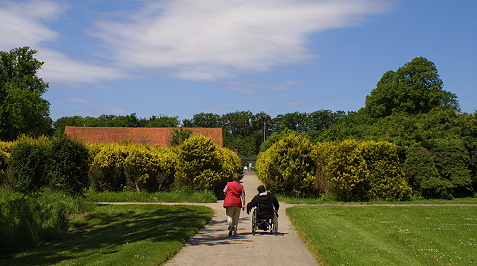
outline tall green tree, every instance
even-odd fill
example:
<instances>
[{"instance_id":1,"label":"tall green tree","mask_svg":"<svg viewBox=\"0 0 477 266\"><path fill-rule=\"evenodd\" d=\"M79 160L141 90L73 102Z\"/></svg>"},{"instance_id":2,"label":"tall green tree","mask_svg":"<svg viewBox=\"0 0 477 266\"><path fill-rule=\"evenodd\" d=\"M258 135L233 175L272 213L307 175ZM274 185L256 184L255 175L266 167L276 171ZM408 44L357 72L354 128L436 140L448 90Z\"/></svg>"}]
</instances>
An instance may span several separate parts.
<instances>
[{"instance_id":1,"label":"tall green tree","mask_svg":"<svg viewBox=\"0 0 477 266\"><path fill-rule=\"evenodd\" d=\"M38 52L27 47L22 48L15 48L8 52L0 51L0 140L14 140L19 136L23 134L33 136L48 135L52 133L52 121L50 117L49 103L41 97L47 90L48 84L36 75L44 63L38 60L34 57Z\"/></svg>"},{"instance_id":2,"label":"tall green tree","mask_svg":"<svg viewBox=\"0 0 477 266\"><path fill-rule=\"evenodd\" d=\"M234 112L228 113L222 116L222 121L224 130L229 133L235 135L248 136L253 132L252 127L252 120L253 116L252 112L248 111L238 111Z\"/></svg>"},{"instance_id":3,"label":"tall green tree","mask_svg":"<svg viewBox=\"0 0 477 266\"><path fill-rule=\"evenodd\" d=\"M148 119L145 125L145 127L178 127L180 123L178 116L168 117L170 116L162 116L157 117L153 115L152 117Z\"/></svg>"},{"instance_id":4,"label":"tall green tree","mask_svg":"<svg viewBox=\"0 0 477 266\"><path fill-rule=\"evenodd\" d=\"M275 118L278 120L277 126L278 124L279 131L281 131L287 128L293 131L300 133L306 132L308 130L309 126L309 122L308 115L305 113L295 112L293 113L287 113L283 115L279 115Z\"/></svg>"},{"instance_id":5,"label":"tall green tree","mask_svg":"<svg viewBox=\"0 0 477 266\"><path fill-rule=\"evenodd\" d=\"M433 62L422 57L418 57L407 63L396 71L389 71L385 73L377 84L377 86L366 98L365 108L368 114L376 118L388 116L392 114L399 113L417 114L429 112L433 107L443 106L459 112L459 107L456 95L443 89L443 83Z\"/></svg>"},{"instance_id":6,"label":"tall green tree","mask_svg":"<svg viewBox=\"0 0 477 266\"><path fill-rule=\"evenodd\" d=\"M213 128L217 128L222 127L221 118L221 116L217 114L209 113L198 113L200 114L195 114L192 119L187 119L183 120L183 126L186 127L194 127Z\"/></svg>"}]
</instances>

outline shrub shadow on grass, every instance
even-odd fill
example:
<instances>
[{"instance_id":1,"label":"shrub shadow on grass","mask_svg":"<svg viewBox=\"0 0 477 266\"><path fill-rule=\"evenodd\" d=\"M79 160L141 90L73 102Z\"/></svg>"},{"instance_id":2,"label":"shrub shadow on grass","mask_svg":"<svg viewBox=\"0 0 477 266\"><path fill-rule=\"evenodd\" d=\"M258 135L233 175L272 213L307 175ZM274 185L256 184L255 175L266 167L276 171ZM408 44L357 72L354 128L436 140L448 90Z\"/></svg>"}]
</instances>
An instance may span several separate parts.
<instances>
[{"instance_id":1,"label":"shrub shadow on grass","mask_svg":"<svg viewBox=\"0 0 477 266\"><path fill-rule=\"evenodd\" d=\"M129 205L129 207L123 206L100 206L95 213L88 214L82 219L81 223L85 222L89 224L72 230L61 239L44 245L33 250L18 255L13 258L5 260L0 260L0 264L31 265L48 265L57 263L67 260L91 255L116 253L122 251L124 246L142 241L153 242L167 242L183 244L210 220L213 211L205 207L175 206L167 206L159 205L138 207Z\"/></svg>"}]
</instances>

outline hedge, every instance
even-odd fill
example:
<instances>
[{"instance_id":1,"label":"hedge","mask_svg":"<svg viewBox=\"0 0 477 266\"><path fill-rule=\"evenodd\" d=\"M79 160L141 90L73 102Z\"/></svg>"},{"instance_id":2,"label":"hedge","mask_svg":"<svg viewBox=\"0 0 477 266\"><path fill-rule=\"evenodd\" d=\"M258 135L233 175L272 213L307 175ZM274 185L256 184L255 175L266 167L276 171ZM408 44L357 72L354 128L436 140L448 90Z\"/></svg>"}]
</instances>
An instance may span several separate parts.
<instances>
[{"instance_id":1,"label":"hedge","mask_svg":"<svg viewBox=\"0 0 477 266\"><path fill-rule=\"evenodd\" d=\"M273 144L266 152L260 155L257 162L257 173L260 179L272 189L285 195L315 197L331 193L337 195L339 199L347 201L354 200L368 200L376 198L387 199L401 199L409 197L412 191L401 170L396 146L388 142L380 142L370 141L360 142L353 140L346 140L342 142L329 142L312 145L309 140L296 134L292 134Z\"/></svg>"},{"instance_id":2,"label":"hedge","mask_svg":"<svg viewBox=\"0 0 477 266\"><path fill-rule=\"evenodd\" d=\"M325 178L321 177L321 180L325 179L329 184L330 191L346 201L355 200L368 200L376 198L385 199L401 199L409 197L412 191L411 187L408 185L400 166L396 145L386 142L367 141L361 142L354 140L346 140L342 142L323 143L317 146L319 157L321 161L317 164L319 167L316 173L324 173Z\"/></svg>"},{"instance_id":3,"label":"hedge","mask_svg":"<svg viewBox=\"0 0 477 266\"><path fill-rule=\"evenodd\" d=\"M90 144L89 146L92 159L90 174L90 182L91 188L100 191L141 191L154 192L170 188L173 182L175 173L175 166L177 162L177 156L174 152L167 148L153 147L143 144L130 143L126 142L120 142L118 143L96 144Z\"/></svg>"}]
</instances>

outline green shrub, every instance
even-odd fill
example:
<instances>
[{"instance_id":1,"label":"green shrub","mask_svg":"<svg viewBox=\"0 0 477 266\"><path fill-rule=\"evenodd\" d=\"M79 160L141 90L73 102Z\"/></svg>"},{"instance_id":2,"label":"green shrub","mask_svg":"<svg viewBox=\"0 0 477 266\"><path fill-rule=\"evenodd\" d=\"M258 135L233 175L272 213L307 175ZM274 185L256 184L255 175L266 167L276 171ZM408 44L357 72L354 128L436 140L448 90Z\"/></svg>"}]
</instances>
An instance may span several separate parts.
<instances>
[{"instance_id":1,"label":"green shrub","mask_svg":"<svg viewBox=\"0 0 477 266\"><path fill-rule=\"evenodd\" d=\"M462 140L458 139L432 139L425 142L426 148L420 147L409 150L404 166L404 170L409 182L418 193L423 196L429 198L448 198L468 196L472 196L473 190L471 172L469 168L470 164L470 159L465 148Z\"/></svg>"},{"instance_id":2,"label":"green shrub","mask_svg":"<svg viewBox=\"0 0 477 266\"><path fill-rule=\"evenodd\" d=\"M89 157L88 150L85 144L79 141L64 136L63 136L52 139L48 155L49 159L48 176L49 187L74 194L82 193L84 189L88 187Z\"/></svg>"},{"instance_id":3,"label":"green shrub","mask_svg":"<svg viewBox=\"0 0 477 266\"><path fill-rule=\"evenodd\" d=\"M14 191L27 193L37 191L48 183L46 177L48 169L48 151L50 144L49 138L43 137L35 139L23 136L13 145L12 149L10 165L11 165L11 186Z\"/></svg>"},{"instance_id":4,"label":"green shrub","mask_svg":"<svg viewBox=\"0 0 477 266\"><path fill-rule=\"evenodd\" d=\"M449 180L452 186L448 192L454 197L463 197L472 196L473 192L471 172L469 168L470 164L470 158L467 153L462 139L432 139L427 142L427 146L431 148L433 151L436 163L437 169L442 179Z\"/></svg>"},{"instance_id":5,"label":"green shrub","mask_svg":"<svg viewBox=\"0 0 477 266\"><path fill-rule=\"evenodd\" d=\"M449 180L441 179L435 163L434 157L430 151L422 147L410 149L407 155L403 168L409 184L412 186L415 192L425 197L434 198L434 197L441 198L448 198L452 196L447 191L453 186Z\"/></svg>"},{"instance_id":6,"label":"green shrub","mask_svg":"<svg viewBox=\"0 0 477 266\"><path fill-rule=\"evenodd\" d=\"M298 196L316 196L316 190L313 185L316 178L314 174L315 168L315 155L312 143L305 137L292 132L291 134L281 139L270 147L266 152L260 154L257 161L256 168L257 174L263 183L275 191L285 195Z\"/></svg>"}]
</instances>

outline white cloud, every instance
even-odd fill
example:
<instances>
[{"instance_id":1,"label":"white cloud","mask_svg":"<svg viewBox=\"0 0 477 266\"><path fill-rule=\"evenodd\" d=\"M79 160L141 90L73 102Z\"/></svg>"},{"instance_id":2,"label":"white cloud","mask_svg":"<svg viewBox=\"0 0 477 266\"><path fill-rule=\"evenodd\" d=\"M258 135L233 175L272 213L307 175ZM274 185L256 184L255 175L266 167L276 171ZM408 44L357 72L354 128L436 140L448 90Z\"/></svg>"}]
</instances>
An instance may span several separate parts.
<instances>
[{"instance_id":1,"label":"white cloud","mask_svg":"<svg viewBox=\"0 0 477 266\"><path fill-rule=\"evenodd\" d=\"M4 51L8 51L14 48L26 46L35 47L39 45L39 43L47 41L52 41L56 39L59 33L42 24L42 21L47 21L55 18L63 11L61 6L50 1L39 1L21 2L3 1L0 4L0 50Z\"/></svg>"},{"instance_id":2,"label":"white cloud","mask_svg":"<svg viewBox=\"0 0 477 266\"><path fill-rule=\"evenodd\" d=\"M241 73L270 71L274 66L304 63L314 57L307 49L309 34L329 29L356 25L362 21L366 15L387 12L389 1L377 0L230 0L209 0L205 1L189 0L166 0L150 4L138 13L131 15L128 21L101 21L97 23L98 31L94 34L104 42L104 47L110 49L112 59L124 67L152 69L153 68L168 70L172 76L185 79L198 80L210 80L234 77Z\"/></svg>"},{"instance_id":3,"label":"white cloud","mask_svg":"<svg viewBox=\"0 0 477 266\"><path fill-rule=\"evenodd\" d=\"M46 62L40 71L40 75L47 81L53 81L57 84L79 85L92 84L97 84L105 80L117 80L129 77L124 72L117 68L108 66L109 65L90 62L84 62L73 59L62 53L53 50L45 49L41 49L38 54L39 60Z\"/></svg>"},{"instance_id":4,"label":"white cloud","mask_svg":"<svg viewBox=\"0 0 477 266\"><path fill-rule=\"evenodd\" d=\"M71 86L75 86L89 84L97 84L105 80L116 80L128 77L123 72L116 67L109 65L77 60L72 58L64 53L54 50L48 49L43 46L44 43L54 41L58 38L59 32L53 30L43 23L47 21L53 21L65 10L66 6L50 1L44 1L39 0L35 1L16 2L8 1L0 3L0 50L4 51L8 51L14 48L28 46L33 49L38 51L38 59L46 63L40 71L40 75L45 81L57 84L67 84Z\"/></svg>"},{"instance_id":5,"label":"white cloud","mask_svg":"<svg viewBox=\"0 0 477 266\"><path fill-rule=\"evenodd\" d=\"M60 18L69 7L58 1L47 0L17 1L3 0L0 4L0 50L9 50L16 47L29 46L39 51L39 59L46 62L41 72L43 79L53 84L66 84L70 86L81 86L87 84L99 84L103 81L129 79L134 75L165 74L176 78L192 80L213 80L236 77L244 73L256 73L269 71L278 66L309 62L314 57L307 48L310 34L329 29L357 25L368 15L386 12L390 0L204 0L177 0L145 1L146 5L140 10L116 10L111 6L111 14L99 14L103 19L97 22L93 36L97 37L103 50L100 60L90 61L77 59L82 55L70 56L66 46L64 52L48 49L46 45L59 41L60 33L46 24ZM229 89L248 94L254 94L260 91L259 86L229 86ZM83 46L81 51L92 51L87 57L98 56L97 46L93 47ZM276 86L274 90L283 90L292 85L285 85L284 87ZM79 35L92 29L77 29ZM73 10L70 12L87 12L84 10ZM269 86L264 90L272 90Z\"/></svg>"}]
</instances>

